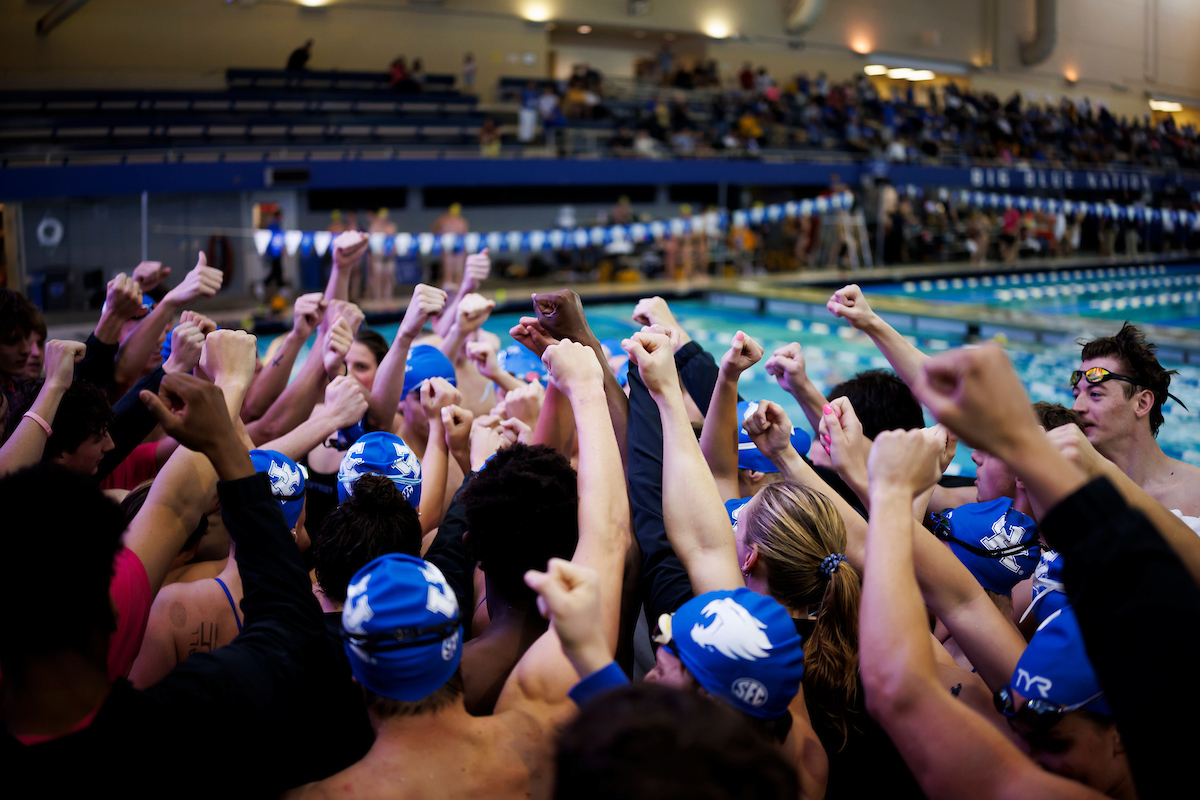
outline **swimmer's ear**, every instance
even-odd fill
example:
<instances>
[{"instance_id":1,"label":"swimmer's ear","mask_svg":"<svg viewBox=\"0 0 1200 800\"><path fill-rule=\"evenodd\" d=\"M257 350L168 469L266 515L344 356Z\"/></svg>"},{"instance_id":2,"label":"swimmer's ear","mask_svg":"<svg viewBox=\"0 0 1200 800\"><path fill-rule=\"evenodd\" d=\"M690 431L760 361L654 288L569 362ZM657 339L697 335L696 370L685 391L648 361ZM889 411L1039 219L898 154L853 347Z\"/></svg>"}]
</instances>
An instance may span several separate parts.
<instances>
[{"instance_id":1,"label":"swimmer's ear","mask_svg":"<svg viewBox=\"0 0 1200 800\"><path fill-rule=\"evenodd\" d=\"M744 575L747 575L751 572L757 561L757 545L751 545L747 556L741 570Z\"/></svg>"},{"instance_id":2,"label":"swimmer's ear","mask_svg":"<svg viewBox=\"0 0 1200 800\"><path fill-rule=\"evenodd\" d=\"M766 473L754 470L747 470L747 477L751 484L759 484L763 479Z\"/></svg>"},{"instance_id":3,"label":"swimmer's ear","mask_svg":"<svg viewBox=\"0 0 1200 800\"><path fill-rule=\"evenodd\" d=\"M1022 480L1019 478L1015 478L1015 485L1018 490L1024 490L1026 487Z\"/></svg>"},{"instance_id":4,"label":"swimmer's ear","mask_svg":"<svg viewBox=\"0 0 1200 800\"><path fill-rule=\"evenodd\" d=\"M1126 752L1125 746L1119 732L1116 724L1111 724L1110 734L1112 738L1112 753L1113 757L1123 756Z\"/></svg>"}]
</instances>

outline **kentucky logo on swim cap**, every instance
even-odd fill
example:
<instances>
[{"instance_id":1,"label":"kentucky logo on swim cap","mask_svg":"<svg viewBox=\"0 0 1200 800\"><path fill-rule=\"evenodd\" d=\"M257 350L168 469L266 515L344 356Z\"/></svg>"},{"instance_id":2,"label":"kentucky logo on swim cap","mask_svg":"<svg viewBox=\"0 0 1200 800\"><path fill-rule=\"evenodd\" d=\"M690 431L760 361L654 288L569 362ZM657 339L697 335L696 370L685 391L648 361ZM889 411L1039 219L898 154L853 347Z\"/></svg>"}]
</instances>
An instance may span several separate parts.
<instances>
[{"instance_id":1,"label":"kentucky logo on swim cap","mask_svg":"<svg viewBox=\"0 0 1200 800\"><path fill-rule=\"evenodd\" d=\"M514 343L498 353L497 359L500 367L509 373L527 382L538 380L547 375L547 371L542 361L525 347L518 343Z\"/></svg>"},{"instance_id":2,"label":"kentucky logo on swim cap","mask_svg":"<svg viewBox=\"0 0 1200 800\"><path fill-rule=\"evenodd\" d=\"M256 449L249 452L256 471L265 473L270 481L272 494L278 498L289 528L295 528L304 505L306 482L302 468L287 456L276 451Z\"/></svg>"},{"instance_id":3,"label":"kentucky logo on swim cap","mask_svg":"<svg viewBox=\"0 0 1200 800\"><path fill-rule=\"evenodd\" d=\"M740 401L737 406L739 422L738 433L738 468L752 470L765 473L776 473L780 470L771 460L761 453L741 424L750 418L758 410L759 402L749 401ZM802 455L808 451L811 441L809 435L793 427L791 433L791 442L796 451Z\"/></svg>"},{"instance_id":4,"label":"kentucky logo on swim cap","mask_svg":"<svg viewBox=\"0 0 1200 800\"><path fill-rule=\"evenodd\" d=\"M445 577L435 565L413 556L393 553L377 558L361 569L350 582L342 615L343 641L355 678L372 693L411 703L426 697L449 680L460 663L462 636L457 597Z\"/></svg>"},{"instance_id":5,"label":"kentucky logo on swim cap","mask_svg":"<svg viewBox=\"0 0 1200 800\"><path fill-rule=\"evenodd\" d=\"M983 587L999 594L1010 594L1016 584L1032 575L1038 563L1039 549L1036 521L1015 509L1011 498L1002 497L985 503L970 503L935 515L934 534L948 544L957 557L972 573Z\"/></svg>"},{"instance_id":6,"label":"kentucky logo on swim cap","mask_svg":"<svg viewBox=\"0 0 1200 800\"><path fill-rule=\"evenodd\" d=\"M737 498L726 501L725 505L732 527L736 532L740 517L744 508L749 502L751 498Z\"/></svg>"},{"instance_id":7,"label":"kentucky logo on swim cap","mask_svg":"<svg viewBox=\"0 0 1200 800\"><path fill-rule=\"evenodd\" d=\"M421 487L421 473L420 462L399 436L383 431L376 431L364 435L348 450L341 463L338 473L338 488L339 502L352 495L354 482L366 474L378 474L390 479L408 502L415 508L419 507Z\"/></svg>"},{"instance_id":8,"label":"kentucky logo on swim cap","mask_svg":"<svg viewBox=\"0 0 1200 800\"><path fill-rule=\"evenodd\" d=\"M740 588L733 591L709 592L684 603L673 617L674 642L683 664L706 690L738 709L759 718L776 718L788 712L788 705L798 692L804 672L802 643L786 610L772 598Z\"/></svg>"}]
</instances>

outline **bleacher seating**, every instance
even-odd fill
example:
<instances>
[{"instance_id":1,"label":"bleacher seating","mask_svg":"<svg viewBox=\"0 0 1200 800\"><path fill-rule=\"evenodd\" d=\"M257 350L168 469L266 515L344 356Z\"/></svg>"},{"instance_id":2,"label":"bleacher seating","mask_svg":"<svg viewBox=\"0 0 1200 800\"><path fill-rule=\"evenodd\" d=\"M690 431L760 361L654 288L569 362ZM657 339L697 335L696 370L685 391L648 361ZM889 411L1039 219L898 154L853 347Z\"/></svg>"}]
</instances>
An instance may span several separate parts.
<instances>
[{"instance_id":1,"label":"bleacher seating","mask_svg":"<svg viewBox=\"0 0 1200 800\"><path fill-rule=\"evenodd\" d=\"M391 92L389 72L298 71L231 68L226 71L226 83L230 90L319 91L362 91ZM437 87L438 91L452 89L456 82L456 76L448 74L424 75L425 86Z\"/></svg>"},{"instance_id":2,"label":"bleacher seating","mask_svg":"<svg viewBox=\"0 0 1200 800\"><path fill-rule=\"evenodd\" d=\"M539 93L548 87L557 92L561 89L558 80L546 78L514 77L500 77L498 85L498 99L502 102L519 102L521 91L526 88L529 83L534 83Z\"/></svg>"},{"instance_id":3,"label":"bleacher seating","mask_svg":"<svg viewBox=\"0 0 1200 800\"><path fill-rule=\"evenodd\" d=\"M452 91L402 94L357 91L298 93L262 90L247 92L118 91L0 92L0 152L27 152L48 146L56 149L99 149L278 143L474 143L485 115L476 110L477 98Z\"/></svg>"}]
</instances>

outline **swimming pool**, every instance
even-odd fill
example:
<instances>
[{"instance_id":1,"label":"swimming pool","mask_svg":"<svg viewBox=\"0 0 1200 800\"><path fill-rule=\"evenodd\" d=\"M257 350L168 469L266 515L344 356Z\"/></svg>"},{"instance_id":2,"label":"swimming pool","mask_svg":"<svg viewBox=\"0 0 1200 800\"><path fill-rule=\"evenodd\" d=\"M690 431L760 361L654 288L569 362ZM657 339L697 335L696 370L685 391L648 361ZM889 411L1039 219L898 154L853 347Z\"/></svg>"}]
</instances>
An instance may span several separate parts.
<instances>
[{"instance_id":1,"label":"swimming pool","mask_svg":"<svg viewBox=\"0 0 1200 800\"><path fill-rule=\"evenodd\" d=\"M738 298L751 308L730 308L728 297L714 296L708 299L670 302L672 309L687 332L719 361L736 331L743 330L763 345L767 353L794 340L803 344L808 372L822 392L863 370L890 366L867 337L830 315L827 320L792 316L785 313L757 313L754 299ZM1069 373L1078 366L1079 346L1074 344L1049 344L1001 340L1033 400L1072 404L1072 396L1067 384ZM1170 387L1193 411L1188 412L1172 401L1163 408L1165 419L1158 441L1167 454L1200 466L1200 366L1163 361L1165 368L1179 370ZM589 322L599 338L620 340L639 328L632 320L634 301L586 306ZM805 419L796 402L766 373L761 362L743 375L740 391L745 398L778 402L785 408L795 424L806 428ZM964 344L961 335L900 328L902 332L923 351L931 354ZM525 312L495 313L484 326L509 343L508 331ZM962 445L950 469L954 474L975 475L969 449ZM390 342L399 323L376 327ZM265 353L270 338L260 337L260 353ZM297 361L302 362L307 346Z\"/></svg>"},{"instance_id":2,"label":"swimming pool","mask_svg":"<svg viewBox=\"0 0 1200 800\"><path fill-rule=\"evenodd\" d=\"M933 303L972 303L1039 313L1103 318L1188 328L1200 328L1200 264L1180 265L1145 265L1011 273L927 279L869 286L867 292L905 296Z\"/></svg>"}]
</instances>

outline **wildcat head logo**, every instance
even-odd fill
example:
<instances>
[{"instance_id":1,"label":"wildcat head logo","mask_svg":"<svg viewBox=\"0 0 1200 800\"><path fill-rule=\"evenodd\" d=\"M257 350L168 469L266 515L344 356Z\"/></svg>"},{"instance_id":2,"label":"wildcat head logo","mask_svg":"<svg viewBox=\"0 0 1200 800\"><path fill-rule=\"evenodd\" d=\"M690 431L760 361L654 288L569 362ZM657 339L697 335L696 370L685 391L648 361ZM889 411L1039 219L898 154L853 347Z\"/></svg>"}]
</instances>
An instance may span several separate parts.
<instances>
[{"instance_id":1,"label":"wildcat head logo","mask_svg":"<svg viewBox=\"0 0 1200 800\"><path fill-rule=\"evenodd\" d=\"M298 468L294 468L287 463L272 461L268 469L267 474L271 484L272 494L277 497L286 498L292 498L300 487L301 474Z\"/></svg>"},{"instance_id":2,"label":"wildcat head logo","mask_svg":"<svg viewBox=\"0 0 1200 800\"><path fill-rule=\"evenodd\" d=\"M710 601L700 613L713 616L713 620L707 625L695 624L690 632L691 637L695 643L709 649L714 649L730 659L752 661L767 657L773 646L764 632L766 625L751 615L745 608L729 597Z\"/></svg>"}]
</instances>

